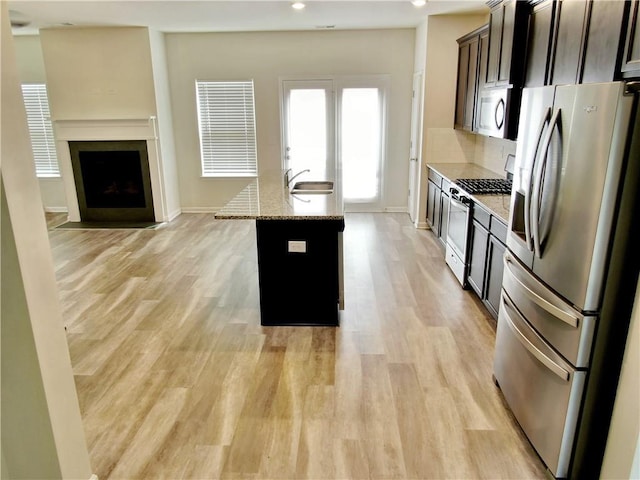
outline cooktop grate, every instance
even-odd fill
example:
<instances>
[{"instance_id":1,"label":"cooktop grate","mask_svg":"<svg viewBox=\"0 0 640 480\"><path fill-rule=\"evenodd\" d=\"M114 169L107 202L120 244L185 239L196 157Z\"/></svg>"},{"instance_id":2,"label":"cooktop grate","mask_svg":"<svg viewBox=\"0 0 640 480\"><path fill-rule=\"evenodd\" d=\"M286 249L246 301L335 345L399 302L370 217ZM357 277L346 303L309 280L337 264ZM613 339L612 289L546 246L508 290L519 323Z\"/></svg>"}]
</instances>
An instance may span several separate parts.
<instances>
[{"instance_id":1,"label":"cooktop grate","mask_svg":"<svg viewBox=\"0 0 640 480\"><path fill-rule=\"evenodd\" d=\"M456 179L455 183L470 194L511 194L512 181L508 179L499 179Z\"/></svg>"}]
</instances>

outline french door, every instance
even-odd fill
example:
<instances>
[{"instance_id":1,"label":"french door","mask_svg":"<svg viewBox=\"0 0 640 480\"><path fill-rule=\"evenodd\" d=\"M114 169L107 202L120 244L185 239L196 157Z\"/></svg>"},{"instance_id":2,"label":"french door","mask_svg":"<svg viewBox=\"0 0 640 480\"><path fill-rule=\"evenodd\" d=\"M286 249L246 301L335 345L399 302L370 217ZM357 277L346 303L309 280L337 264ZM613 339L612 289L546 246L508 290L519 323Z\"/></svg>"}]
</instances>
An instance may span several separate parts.
<instances>
[{"instance_id":1,"label":"french door","mask_svg":"<svg viewBox=\"0 0 640 480\"><path fill-rule=\"evenodd\" d=\"M335 152L335 101L333 95L333 80L287 80L282 82L283 94L283 137L284 157L283 165L284 169L292 169L292 175L307 169L306 178L328 180L335 180L336 165Z\"/></svg>"},{"instance_id":2,"label":"french door","mask_svg":"<svg viewBox=\"0 0 640 480\"><path fill-rule=\"evenodd\" d=\"M283 80L283 165L285 169L292 168L295 173L309 168L308 179L336 179L336 175L340 175L346 211L374 211L382 209L382 176L385 147L387 78L383 76L369 77L345 77L327 80Z\"/></svg>"}]
</instances>

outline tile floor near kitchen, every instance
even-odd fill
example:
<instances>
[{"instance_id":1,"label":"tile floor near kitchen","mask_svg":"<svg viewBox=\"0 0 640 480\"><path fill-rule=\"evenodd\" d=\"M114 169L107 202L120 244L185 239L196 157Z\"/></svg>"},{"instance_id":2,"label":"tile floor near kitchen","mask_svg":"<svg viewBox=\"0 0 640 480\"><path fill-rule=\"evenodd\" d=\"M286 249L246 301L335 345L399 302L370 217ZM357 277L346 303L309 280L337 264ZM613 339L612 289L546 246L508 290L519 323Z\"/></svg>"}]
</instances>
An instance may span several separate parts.
<instances>
[{"instance_id":1,"label":"tile floor near kitchen","mask_svg":"<svg viewBox=\"0 0 640 480\"><path fill-rule=\"evenodd\" d=\"M473 292L463 291L444 263L443 254L431 232L414 229L406 214L346 214L344 235L345 305L340 327L260 327L255 224L247 220L215 220L211 214L185 214L156 230L49 230L50 239L83 421L93 469L100 479L446 479L544 479L544 467L519 429L491 378L495 324ZM313 278L284 278L282 282L282 304L286 307L288 282L308 282L313 289ZM48 214L49 227L64 220Z\"/></svg>"}]
</instances>

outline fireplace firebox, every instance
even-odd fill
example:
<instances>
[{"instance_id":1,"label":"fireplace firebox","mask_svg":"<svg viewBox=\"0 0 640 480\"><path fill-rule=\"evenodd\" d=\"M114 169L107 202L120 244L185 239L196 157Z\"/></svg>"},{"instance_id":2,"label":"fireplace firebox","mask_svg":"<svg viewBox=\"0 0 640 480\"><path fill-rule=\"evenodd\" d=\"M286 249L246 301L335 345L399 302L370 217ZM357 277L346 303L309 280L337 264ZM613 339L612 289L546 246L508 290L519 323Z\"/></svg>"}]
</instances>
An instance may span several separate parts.
<instances>
[{"instance_id":1,"label":"fireplace firebox","mask_svg":"<svg viewBox=\"0 0 640 480\"><path fill-rule=\"evenodd\" d=\"M81 220L85 222L154 222L154 214L147 148L146 140L134 140L132 141L68 141L77 194Z\"/></svg>"}]
</instances>

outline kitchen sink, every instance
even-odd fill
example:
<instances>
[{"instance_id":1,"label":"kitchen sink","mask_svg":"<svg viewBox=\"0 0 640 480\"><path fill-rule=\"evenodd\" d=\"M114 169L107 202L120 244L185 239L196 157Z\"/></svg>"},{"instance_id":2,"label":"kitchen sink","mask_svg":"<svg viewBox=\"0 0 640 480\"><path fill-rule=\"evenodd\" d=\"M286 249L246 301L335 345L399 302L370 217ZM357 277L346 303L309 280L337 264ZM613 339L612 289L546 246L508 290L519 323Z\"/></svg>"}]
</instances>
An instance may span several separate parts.
<instances>
[{"instance_id":1,"label":"kitchen sink","mask_svg":"<svg viewBox=\"0 0 640 480\"><path fill-rule=\"evenodd\" d=\"M330 181L299 181L301 182L296 182L291 190L291 193L296 194L328 194L333 193L334 182Z\"/></svg>"}]
</instances>

